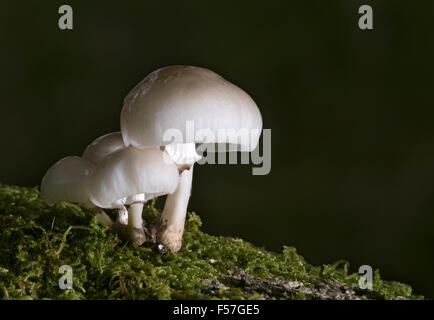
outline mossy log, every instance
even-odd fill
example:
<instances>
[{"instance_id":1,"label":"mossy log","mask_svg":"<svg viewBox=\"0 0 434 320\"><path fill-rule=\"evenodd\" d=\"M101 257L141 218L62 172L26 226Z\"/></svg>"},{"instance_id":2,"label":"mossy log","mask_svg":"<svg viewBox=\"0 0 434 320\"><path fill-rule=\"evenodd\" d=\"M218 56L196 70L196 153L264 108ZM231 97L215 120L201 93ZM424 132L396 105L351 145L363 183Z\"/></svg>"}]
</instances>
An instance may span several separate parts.
<instances>
[{"instance_id":1,"label":"mossy log","mask_svg":"<svg viewBox=\"0 0 434 320\"><path fill-rule=\"evenodd\" d=\"M137 247L121 239L106 228L98 225L93 214L71 203L61 203L51 207L44 204L37 189L0 185L0 299L420 299L424 297L412 295L411 287L401 283L382 280L377 269L374 276L373 290L363 290L358 287L359 274L348 272L348 263L342 260L330 265L314 266L309 264L293 248L285 245L281 253L266 251L238 238L213 236L200 231L201 221L196 213L188 213L182 249L178 253L162 255L156 252L152 246ZM72 266L72 289L60 289L59 284L59 268L63 265ZM144 216L147 223L155 223L160 213L155 207L155 202L145 205Z\"/></svg>"}]
</instances>

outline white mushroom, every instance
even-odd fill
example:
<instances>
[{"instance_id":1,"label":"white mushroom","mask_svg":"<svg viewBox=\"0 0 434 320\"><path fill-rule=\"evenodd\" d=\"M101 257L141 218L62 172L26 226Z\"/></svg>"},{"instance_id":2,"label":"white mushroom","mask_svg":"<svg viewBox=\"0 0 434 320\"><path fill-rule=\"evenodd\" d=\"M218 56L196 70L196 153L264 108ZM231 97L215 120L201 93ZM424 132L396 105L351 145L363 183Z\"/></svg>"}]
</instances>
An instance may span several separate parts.
<instances>
[{"instance_id":1,"label":"white mushroom","mask_svg":"<svg viewBox=\"0 0 434 320\"><path fill-rule=\"evenodd\" d=\"M88 182L91 177L92 173L95 168L95 165L88 161L76 156L70 156L60 160L50 167L44 176L41 183L41 196L45 203L51 206L59 202L66 201L76 203L89 210L95 211L97 219L101 224L108 226L112 225L112 222L109 216L103 211L92 204L89 200Z\"/></svg>"},{"instance_id":2,"label":"white mushroom","mask_svg":"<svg viewBox=\"0 0 434 320\"><path fill-rule=\"evenodd\" d=\"M195 143L230 143L238 146L243 151L252 151L257 145L262 128L262 118L259 110L252 98L244 91L208 69L190 66L170 66L156 70L150 74L128 93L125 99L121 114L121 131L125 145L131 145L138 148L143 148L155 146L165 146L165 151L171 156L178 166L180 173L180 178L177 191L167 197L166 204L162 213L158 227L157 239L175 252L181 248L187 206L191 192L192 175L193 165L200 157L196 152ZM175 129L182 134L182 139L172 142L166 140L168 132ZM235 131L235 140L219 135L219 130ZM213 134L205 141L199 138L197 133L204 130ZM188 137L187 126L189 122L194 123L194 132L193 137Z\"/></svg>"},{"instance_id":3,"label":"white mushroom","mask_svg":"<svg viewBox=\"0 0 434 320\"><path fill-rule=\"evenodd\" d=\"M86 206L90 205L87 186L87 182L95 166L91 163L77 156L69 156L60 160L50 167L44 176L41 183L41 196L45 203L51 205L63 201L67 201L81 204Z\"/></svg>"},{"instance_id":4,"label":"white mushroom","mask_svg":"<svg viewBox=\"0 0 434 320\"><path fill-rule=\"evenodd\" d=\"M96 139L90 144L86 148L82 156L82 158L96 165L103 161L106 157L117 150L125 148L121 132L113 132L102 136Z\"/></svg>"},{"instance_id":5,"label":"white mushroom","mask_svg":"<svg viewBox=\"0 0 434 320\"><path fill-rule=\"evenodd\" d=\"M121 208L124 204L129 205L128 214L128 223L127 232L130 240L140 246L146 239L142 217L142 213L143 203L157 196L173 193L176 189L179 179L177 167L175 163L164 159L164 153L158 148L146 148L142 150L131 147L127 147L116 151L108 156L101 162L96 167L88 184L89 194L89 201L96 206L102 208Z\"/></svg>"},{"instance_id":6,"label":"white mushroom","mask_svg":"<svg viewBox=\"0 0 434 320\"><path fill-rule=\"evenodd\" d=\"M64 158L52 166L45 175L41 184L41 195L45 202L50 205L62 201L68 201L78 203L84 207L97 213L97 220L102 224L110 227L122 236L126 237L138 245L142 244L146 239L142 217L143 206L145 202L155 197L175 192L179 178L177 166L172 160L167 161L164 152L157 148L146 148L141 150L131 147L125 147L120 132L113 132L97 139L86 148L82 158L76 156ZM117 209L120 217L116 223L101 209Z\"/></svg>"},{"instance_id":7,"label":"white mushroom","mask_svg":"<svg viewBox=\"0 0 434 320\"><path fill-rule=\"evenodd\" d=\"M87 146L82 156L82 158L92 163L97 166L107 157L114 152L119 150L125 148L123 141L122 136L120 132L113 132L102 136L96 139L91 143ZM111 223L111 225L114 229L118 229L122 225L126 225L128 222L128 212L125 206L127 198L119 199L118 202L119 208L117 208L117 219L115 223ZM120 226L114 225L119 224ZM143 207L143 203L141 206Z\"/></svg>"}]
</instances>

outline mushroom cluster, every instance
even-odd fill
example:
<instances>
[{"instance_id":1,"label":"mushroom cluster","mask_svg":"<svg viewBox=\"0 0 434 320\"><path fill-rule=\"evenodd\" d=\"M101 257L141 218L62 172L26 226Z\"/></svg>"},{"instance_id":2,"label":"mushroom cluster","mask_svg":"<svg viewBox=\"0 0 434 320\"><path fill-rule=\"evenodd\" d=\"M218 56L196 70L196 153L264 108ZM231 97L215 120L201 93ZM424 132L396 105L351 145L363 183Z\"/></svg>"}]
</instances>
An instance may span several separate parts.
<instances>
[{"instance_id":1,"label":"mushroom cluster","mask_svg":"<svg viewBox=\"0 0 434 320\"><path fill-rule=\"evenodd\" d=\"M196 144L235 146L242 151L251 151L256 148L262 128L262 118L258 108L250 96L239 88L208 69L190 66L168 66L152 72L127 94L121 111L120 132L109 133L93 141L85 150L82 157L73 156L62 159L49 168L41 182L41 196L49 206L61 201L75 202L96 213L99 222L139 246L146 242L156 243L163 252L167 246L173 253L181 249L186 214L192 186L193 165L202 158L196 151ZM142 218L143 205L150 199L167 194L165 205L157 226L146 225ZM117 209L117 218L114 222L103 209ZM187 127L187 123L195 124L191 131ZM233 133L221 135L221 131Z\"/></svg>"}]
</instances>

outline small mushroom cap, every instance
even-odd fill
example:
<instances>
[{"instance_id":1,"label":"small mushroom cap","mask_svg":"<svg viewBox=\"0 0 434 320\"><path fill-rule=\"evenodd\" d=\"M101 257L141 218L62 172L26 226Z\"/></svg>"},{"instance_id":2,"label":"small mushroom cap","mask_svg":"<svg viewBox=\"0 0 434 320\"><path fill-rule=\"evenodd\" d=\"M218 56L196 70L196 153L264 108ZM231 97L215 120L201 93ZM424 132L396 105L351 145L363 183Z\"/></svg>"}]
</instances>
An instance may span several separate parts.
<instances>
[{"instance_id":1,"label":"small mushroom cap","mask_svg":"<svg viewBox=\"0 0 434 320\"><path fill-rule=\"evenodd\" d=\"M146 148L142 150L130 147L119 150L111 154L102 161L95 169L89 184L90 195L89 199L95 205L102 208L115 208L119 207L119 200L129 202L138 200L142 202L142 198L146 201L153 197L166 194L173 193L177 186L179 175L177 165L158 148ZM143 198L140 194L144 194Z\"/></svg>"},{"instance_id":2,"label":"small mushroom cap","mask_svg":"<svg viewBox=\"0 0 434 320\"><path fill-rule=\"evenodd\" d=\"M91 174L94 168L93 164L77 156L71 156L62 159L49 168L42 180L41 185L41 194L42 198L48 205L52 205L58 202L65 201L74 202L84 204L88 204L89 201L87 185Z\"/></svg>"},{"instance_id":3,"label":"small mushroom cap","mask_svg":"<svg viewBox=\"0 0 434 320\"><path fill-rule=\"evenodd\" d=\"M100 137L96 139L90 144L88 145L83 154L82 158L86 160L95 164L98 164L104 160L107 156L116 151L125 147L122 136L121 132L112 132Z\"/></svg>"},{"instance_id":4,"label":"small mushroom cap","mask_svg":"<svg viewBox=\"0 0 434 320\"><path fill-rule=\"evenodd\" d=\"M262 119L260 111L251 97L241 89L210 70L204 68L189 66L169 66L156 70L150 74L128 93L124 100L124 104L121 113L121 130L125 145L132 145L138 148L167 145L171 142L163 139L165 131L172 129L178 129L183 135L183 141L175 141L179 143L225 143L230 142L218 136L218 130L234 130L238 132L244 131L236 143L231 143L240 146L241 151L251 151L256 147L262 128ZM187 141L186 128L187 121L192 121L194 125L194 131L203 130L211 131L215 137L211 140L201 141Z\"/></svg>"}]
</instances>

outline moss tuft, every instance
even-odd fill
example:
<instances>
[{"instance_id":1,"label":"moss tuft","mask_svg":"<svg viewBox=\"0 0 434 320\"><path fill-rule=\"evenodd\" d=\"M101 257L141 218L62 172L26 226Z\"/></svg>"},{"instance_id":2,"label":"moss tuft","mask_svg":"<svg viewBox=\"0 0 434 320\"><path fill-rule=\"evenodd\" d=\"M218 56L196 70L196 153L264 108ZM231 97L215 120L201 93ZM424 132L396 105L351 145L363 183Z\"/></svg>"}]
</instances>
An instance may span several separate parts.
<instances>
[{"instance_id":1,"label":"moss tuft","mask_svg":"<svg viewBox=\"0 0 434 320\"><path fill-rule=\"evenodd\" d=\"M0 299L262 299L353 298L368 299L423 298L419 296L412 296L411 288L403 283L382 281L378 269L375 273L373 291L357 289L358 274L348 274L348 263L344 261L318 267L310 265L297 253L295 248L285 246L282 253L268 252L238 238L211 236L200 231L201 219L194 213L188 214L182 250L176 254L159 255L150 247L136 247L121 240L105 228L98 225L92 214L73 204L62 203L49 207L43 203L36 188L28 188L0 185ZM59 289L59 267L63 265L70 265L73 271L73 289ZM147 222L155 222L159 215L154 202L145 206L144 215ZM318 295L323 288L330 291L330 295Z\"/></svg>"}]
</instances>

